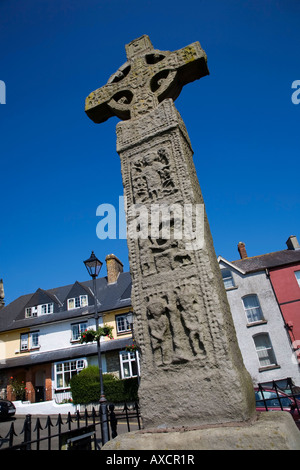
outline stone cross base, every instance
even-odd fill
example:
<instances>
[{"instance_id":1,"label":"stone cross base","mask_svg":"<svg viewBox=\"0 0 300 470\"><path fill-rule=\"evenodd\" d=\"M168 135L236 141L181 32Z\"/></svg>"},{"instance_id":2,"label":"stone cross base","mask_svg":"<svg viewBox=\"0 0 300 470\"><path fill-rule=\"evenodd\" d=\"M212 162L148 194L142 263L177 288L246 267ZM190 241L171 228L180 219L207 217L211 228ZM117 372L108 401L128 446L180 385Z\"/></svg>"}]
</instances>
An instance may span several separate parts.
<instances>
[{"instance_id":1,"label":"stone cross base","mask_svg":"<svg viewBox=\"0 0 300 470\"><path fill-rule=\"evenodd\" d=\"M122 450L131 451L148 450L157 451L162 450L165 452L173 450L179 452L182 450L300 450L300 433L289 413L283 412L266 412L259 415L257 421L251 424L238 425L234 423L230 426L219 426L195 429L187 428L168 430L160 429L162 430L154 432L144 431L139 431L123 434L110 441L103 446L101 450ZM195 463L191 459L189 463Z\"/></svg>"},{"instance_id":2,"label":"stone cross base","mask_svg":"<svg viewBox=\"0 0 300 470\"><path fill-rule=\"evenodd\" d=\"M155 109L139 118L117 123L117 150L120 156L127 214L129 259L133 285L131 298L135 315L134 332L141 354L141 379L139 395L144 427L192 425L245 421L251 418L255 412L254 394L251 379L243 364L219 267L215 253L201 193L193 161L193 152L185 126L171 99L166 99ZM158 208L165 211L159 220L154 217ZM169 227L169 233L164 232Z\"/></svg>"}]
</instances>

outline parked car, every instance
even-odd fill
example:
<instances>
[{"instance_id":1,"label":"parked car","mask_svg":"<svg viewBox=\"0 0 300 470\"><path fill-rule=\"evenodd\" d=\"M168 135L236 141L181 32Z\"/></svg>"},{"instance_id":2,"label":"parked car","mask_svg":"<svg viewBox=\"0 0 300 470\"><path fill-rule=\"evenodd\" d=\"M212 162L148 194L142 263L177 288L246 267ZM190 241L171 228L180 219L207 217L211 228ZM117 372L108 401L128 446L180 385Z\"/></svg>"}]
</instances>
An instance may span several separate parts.
<instances>
[{"instance_id":1,"label":"parked car","mask_svg":"<svg viewBox=\"0 0 300 470\"><path fill-rule=\"evenodd\" d=\"M285 411L289 412L292 416L298 428L300 429L300 401L292 396L290 396L283 392L270 389L264 389L262 391L255 387L256 410L260 412L267 411Z\"/></svg>"},{"instance_id":2,"label":"parked car","mask_svg":"<svg viewBox=\"0 0 300 470\"><path fill-rule=\"evenodd\" d=\"M0 419L6 419L15 415L16 410L15 406L12 402L8 400L0 399Z\"/></svg>"}]
</instances>

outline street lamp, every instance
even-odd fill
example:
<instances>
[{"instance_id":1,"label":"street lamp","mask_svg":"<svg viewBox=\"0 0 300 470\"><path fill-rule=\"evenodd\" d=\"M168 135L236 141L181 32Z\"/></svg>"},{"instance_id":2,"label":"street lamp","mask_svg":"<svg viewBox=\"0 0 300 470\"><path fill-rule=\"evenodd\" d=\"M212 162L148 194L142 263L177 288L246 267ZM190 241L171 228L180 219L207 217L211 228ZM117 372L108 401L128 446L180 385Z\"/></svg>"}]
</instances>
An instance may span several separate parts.
<instances>
[{"instance_id":1,"label":"street lamp","mask_svg":"<svg viewBox=\"0 0 300 470\"><path fill-rule=\"evenodd\" d=\"M101 355L101 351L100 338L101 337L97 336L97 350L99 370L100 384L100 405L101 415L102 437L102 444L104 445L109 439L108 425L107 406L107 401L105 397L103 383L103 377ZM96 279L101 269L103 263L99 260L98 260L93 251L92 252L90 258L84 261L84 263L89 274L93 280L93 289L95 310L96 332L99 328L99 318L97 301L96 286Z\"/></svg>"}]
</instances>

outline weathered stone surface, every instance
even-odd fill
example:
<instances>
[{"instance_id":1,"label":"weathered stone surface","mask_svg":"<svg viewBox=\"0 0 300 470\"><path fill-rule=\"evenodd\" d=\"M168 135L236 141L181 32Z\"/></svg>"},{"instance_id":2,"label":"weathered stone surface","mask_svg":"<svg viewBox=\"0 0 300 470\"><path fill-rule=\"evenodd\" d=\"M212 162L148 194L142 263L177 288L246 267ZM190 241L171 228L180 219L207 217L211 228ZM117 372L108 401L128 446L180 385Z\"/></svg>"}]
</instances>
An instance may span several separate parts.
<instances>
[{"instance_id":1,"label":"weathered stone surface","mask_svg":"<svg viewBox=\"0 0 300 470\"><path fill-rule=\"evenodd\" d=\"M139 431L123 434L110 441L102 447L102 451L135 450L161 450L165 451L172 450L180 451L181 450L300 450L300 433L288 412L273 412L271 413L262 413L254 423L250 424L238 425L234 422L231 426L210 427L199 429L183 428L180 430L164 430L153 432L141 432Z\"/></svg>"},{"instance_id":2,"label":"weathered stone surface","mask_svg":"<svg viewBox=\"0 0 300 470\"><path fill-rule=\"evenodd\" d=\"M126 46L128 62L111 77L108 84L90 95L86 101L86 113L96 122L102 122L114 114L126 121L117 124L117 150L120 156L127 212L129 260L133 283L132 302L135 314L135 334L141 353L141 382L139 392L143 424L146 428L158 426L185 426L248 421L255 413L254 395L251 379L244 366L238 345L227 299L216 256L193 161L193 153L187 131L174 103L183 85L208 74L206 56L198 42L173 53L154 50L146 35ZM151 217L155 211L166 210L159 223ZM162 231L170 224L170 232L167 237ZM195 230L194 240L189 236Z\"/></svg>"},{"instance_id":3,"label":"weathered stone surface","mask_svg":"<svg viewBox=\"0 0 300 470\"><path fill-rule=\"evenodd\" d=\"M203 244L198 249L197 239L191 244L187 238L176 239L172 236L168 239L146 237L139 239L128 237L129 257L133 282L132 301L135 314L135 335L141 351L141 381L139 393L143 422L146 427L162 425L195 425L201 423L222 423L249 419L255 411L253 386L242 360L223 283L215 254L205 210L202 225ZM127 203L127 218L129 227L133 225L135 214L131 217L130 208L141 203L150 213L153 203L179 207L203 205L203 200L193 162L193 153L184 124L171 99L162 102L157 108L138 120L122 122L117 125L117 149L121 159L123 181ZM148 230L151 234L151 221L149 221ZM138 216L137 223L142 223Z\"/></svg>"},{"instance_id":4,"label":"weathered stone surface","mask_svg":"<svg viewBox=\"0 0 300 470\"><path fill-rule=\"evenodd\" d=\"M126 50L128 61L111 76L106 85L91 93L86 99L85 109L88 116L95 122L100 123L115 115L122 119L133 119L145 114L156 107L163 99L170 98L174 100L178 97L183 86L187 83L208 74L206 62L206 55L198 41L178 51L173 52L154 50L149 37L145 35L126 45Z\"/></svg>"}]
</instances>

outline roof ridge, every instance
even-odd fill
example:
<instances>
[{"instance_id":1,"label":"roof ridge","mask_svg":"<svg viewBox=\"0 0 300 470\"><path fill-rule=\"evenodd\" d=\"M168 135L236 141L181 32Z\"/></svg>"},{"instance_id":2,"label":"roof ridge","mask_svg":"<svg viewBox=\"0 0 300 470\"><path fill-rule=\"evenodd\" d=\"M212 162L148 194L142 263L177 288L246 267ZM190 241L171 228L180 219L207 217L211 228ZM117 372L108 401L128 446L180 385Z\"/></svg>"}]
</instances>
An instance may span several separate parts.
<instances>
[{"instance_id":1,"label":"roof ridge","mask_svg":"<svg viewBox=\"0 0 300 470\"><path fill-rule=\"evenodd\" d=\"M280 250L263 254L259 255L254 255L256 256L242 258L237 260L231 261L231 263L233 263L246 260L250 260L255 258L259 258L265 256L273 255L279 253L286 252L290 252L295 250L290 250L286 249L284 250Z\"/></svg>"}]
</instances>

